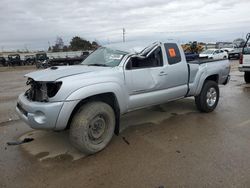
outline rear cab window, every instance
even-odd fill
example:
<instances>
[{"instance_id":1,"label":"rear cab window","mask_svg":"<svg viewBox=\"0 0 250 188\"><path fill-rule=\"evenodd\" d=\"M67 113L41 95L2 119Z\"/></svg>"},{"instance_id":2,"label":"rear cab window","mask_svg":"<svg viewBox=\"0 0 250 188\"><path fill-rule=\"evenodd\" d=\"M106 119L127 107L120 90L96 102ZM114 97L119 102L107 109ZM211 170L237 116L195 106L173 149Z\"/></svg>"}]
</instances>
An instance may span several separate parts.
<instances>
[{"instance_id":1,"label":"rear cab window","mask_svg":"<svg viewBox=\"0 0 250 188\"><path fill-rule=\"evenodd\" d=\"M181 55L178 47L177 44L173 43L165 43L164 45L166 52L168 63L170 65L176 64L180 62L181 62Z\"/></svg>"}]
</instances>

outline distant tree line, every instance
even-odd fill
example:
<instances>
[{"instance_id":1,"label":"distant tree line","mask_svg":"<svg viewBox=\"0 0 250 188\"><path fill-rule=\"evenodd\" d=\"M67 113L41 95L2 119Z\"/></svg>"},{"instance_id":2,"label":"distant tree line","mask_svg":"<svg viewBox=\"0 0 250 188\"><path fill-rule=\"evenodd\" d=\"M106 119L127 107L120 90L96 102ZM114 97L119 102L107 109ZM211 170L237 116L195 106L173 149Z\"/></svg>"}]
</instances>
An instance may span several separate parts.
<instances>
[{"instance_id":1,"label":"distant tree line","mask_svg":"<svg viewBox=\"0 0 250 188\"><path fill-rule=\"evenodd\" d=\"M90 41L84 39L78 36L76 36L72 38L68 46L63 44L65 43L61 37L57 37L54 45L49 47L48 50L48 51L55 52L59 52L64 51L62 52L69 51L87 50L94 50L98 48L99 46L99 44L95 41L90 42Z\"/></svg>"}]
</instances>

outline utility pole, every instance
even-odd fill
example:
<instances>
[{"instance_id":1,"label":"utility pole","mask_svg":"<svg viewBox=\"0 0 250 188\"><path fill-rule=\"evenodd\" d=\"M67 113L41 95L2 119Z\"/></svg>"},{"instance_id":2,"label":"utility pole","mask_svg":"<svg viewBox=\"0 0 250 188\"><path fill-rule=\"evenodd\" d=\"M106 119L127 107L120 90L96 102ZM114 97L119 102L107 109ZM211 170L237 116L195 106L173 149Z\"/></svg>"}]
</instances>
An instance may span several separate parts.
<instances>
[{"instance_id":1,"label":"utility pole","mask_svg":"<svg viewBox=\"0 0 250 188\"><path fill-rule=\"evenodd\" d=\"M123 42L125 42L125 28L123 28Z\"/></svg>"}]
</instances>

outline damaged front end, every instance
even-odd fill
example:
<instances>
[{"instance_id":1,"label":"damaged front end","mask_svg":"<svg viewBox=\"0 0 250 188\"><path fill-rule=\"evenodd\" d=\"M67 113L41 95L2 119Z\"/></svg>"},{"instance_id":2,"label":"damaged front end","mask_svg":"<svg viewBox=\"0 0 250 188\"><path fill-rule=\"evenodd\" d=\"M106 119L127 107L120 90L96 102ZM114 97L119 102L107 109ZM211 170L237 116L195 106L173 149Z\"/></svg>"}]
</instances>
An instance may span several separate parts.
<instances>
[{"instance_id":1,"label":"damaged front end","mask_svg":"<svg viewBox=\"0 0 250 188\"><path fill-rule=\"evenodd\" d=\"M30 85L30 87L25 93L25 95L29 100L39 102L49 102L49 98L51 98L55 96L61 87L62 83L63 82L49 82L41 81L43 82L36 81L29 77L26 83L28 85Z\"/></svg>"}]
</instances>

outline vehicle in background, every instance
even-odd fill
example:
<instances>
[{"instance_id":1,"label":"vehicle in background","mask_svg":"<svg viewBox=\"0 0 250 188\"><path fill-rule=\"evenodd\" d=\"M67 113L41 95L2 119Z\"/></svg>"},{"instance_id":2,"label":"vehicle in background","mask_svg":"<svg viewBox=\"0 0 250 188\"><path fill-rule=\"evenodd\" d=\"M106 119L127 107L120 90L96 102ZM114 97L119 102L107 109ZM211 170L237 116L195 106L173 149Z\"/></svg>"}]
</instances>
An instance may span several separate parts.
<instances>
[{"instance_id":1,"label":"vehicle in background","mask_svg":"<svg viewBox=\"0 0 250 188\"><path fill-rule=\"evenodd\" d=\"M20 55L18 54L11 54L9 55L8 56L8 61L7 62L9 66L13 66L17 65L20 66L24 64L24 63L21 59Z\"/></svg>"},{"instance_id":2,"label":"vehicle in background","mask_svg":"<svg viewBox=\"0 0 250 188\"><path fill-rule=\"evenodd\" d=\"M24 64L27 65L31 65L35 64L36 60L36 59L35 55L25 55L24 58Z\"/></svg>"},{"instance_id":3,"label":"vehicle in background","mask_svg":"<svg viewBox=\"0 0 250 188\"><path fill-rule=\"evenodd\" d=\"M234 48L222 48L220 49L228 53L234 50Z\"/></svg>"},{"instance_id":4,"label":"vehicle in background","mask_svg":"<svg viewBox=\"0 0 250 188\"><path fill-rule=\"evenodd\" d=\"M240 72L244 72L244 78L246 83L250 83L250 47L248 46L248 42L250 38L250 33L248 33L246 37L246 41L244 46L243 47L241 56L240 54L239 65L239 70Z\"/></svg>"},{"instance_id":5,"label":"vehicle in background","mask_svg":"<svg viewBox=\"0 0 250 188\"><path fill-rule=\"evenodd\" d=\"M6 59L4 57L0 57L0 64L3 66L7 66L8 65Z\"/></svg>"},{"instance_id":6,"label":"vehicle in background","mask_svg":"<svg viewBox=\"0 0 250 188\"><path fill-rule=\"evenodd\" d=\"M80 65L70 66L53 67L40 71L33 72L26 75L27 79L27 83L30 87L27 91L19 96L16 108L19 117L34 129L61 130L70 129L69 136L71 143L78 149L87 154L93 154L105 148L110 141L114 133L118 134L119 130L120 116L129 112L139 109L187 97L193 96L198 110L205 113L212 112L217 106L219 99L219 84L227 84L229 80L230 64L227 59L221 60L211 60L205 59L201 61L194 61L187 63L182 47L171 40L166 42L156 42L150 44L131 42L107 45L98 49L88 56Z\"/></svg>"},{"instance_id":7,"label":"vehicle in background","mask_svg":"<svg viewBox=\"0 0 250 188\"><path fill-rule=\"evenodd\" d=\"M228 58L229 60L232 59L239 59L242 52L242 48L235 48L234 50L229 52L228 54Z\"/></svg>"},{"instance_id":8,"label":"vehicle in background","mask_svg":"<svg viewBox=\"0 0 250 188\"><path fill-rule=\"evenodd\" d=\"M49 59L46 53L44 52L40 52L42 53L37 53L35 56L35 60L36 62L35 63L37 68L42 68L45 66L43 65L47 63L45 62Z\"/></svg>"},{"instance_id":9,"label":"vehicle in background","mask_svg":"<svg viewBox=\"0 0 250 188\"><path fill-rule=\"evenodd\" d=\"M81 63L89 54L89 52L88 51L84 51L79 57L72 57L56 58L51 58L46 60L41 63L40 62L39 68L46 68L54 66L71 65L76 65Z\"/></svg>"},{"instance_id":10,"label":"vehicle in background","mask_svg":"<svg viewBox=\"0 0 250 188\"><path fill-rule=\"evenodd\" d=\"M185 55L187 61L192 61L198 59L199 59L199 54L203 49L204 47L199 43L196 42L198 41L194 41L186 44L183 44L182 47L184 51Z\"/></svg>"},{"instance_id":11,"label":"vehicle in background","mask_svg":"<svg viewBox=\"0 0 250 188\"><path fill-rule=\"evenodd\" d=\"M228 57L228 56L227 52L220 49L208 49L204 51L199 54L199 58L216 59L214 60L223 59L227 59Z\"/></svg>"},{"instance_id":12,"label":"vehicle in background","mask_svg":"<svg viewBox=\"0 0 250 188\"><path fill-rule=\"evenodd\" d=\"M187 62L192 61L199 59L199 54L197 53L187 53L185 52L186 61L189 61Z\"/></svg>"}]
</instances>

